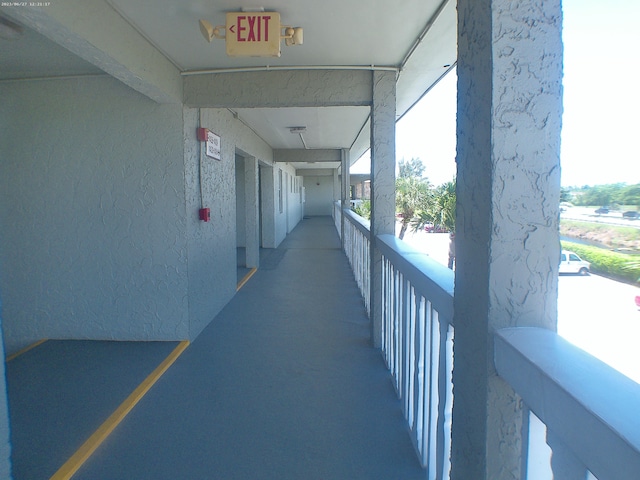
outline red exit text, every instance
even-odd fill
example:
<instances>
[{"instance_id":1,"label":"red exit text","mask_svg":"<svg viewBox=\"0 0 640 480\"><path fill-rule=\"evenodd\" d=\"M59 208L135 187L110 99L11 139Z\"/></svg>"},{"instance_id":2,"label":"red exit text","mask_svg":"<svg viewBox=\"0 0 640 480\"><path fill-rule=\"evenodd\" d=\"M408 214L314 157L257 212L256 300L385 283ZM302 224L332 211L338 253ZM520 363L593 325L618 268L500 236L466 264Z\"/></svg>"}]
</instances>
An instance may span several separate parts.
<instances>
[{"instance_id":1,"label":"red exit text","mask_svg":"<svg viewBox=\"0 0 640 480\"><path fill-rule=\"evenodd\" d=\"M238 16L236 28L237 28L236 36L238 42L269 42L269 23L272 17L267 15L261 16L248 16ZM229 29L233 32L233 26Z\"/></svg>"}]
</instances>

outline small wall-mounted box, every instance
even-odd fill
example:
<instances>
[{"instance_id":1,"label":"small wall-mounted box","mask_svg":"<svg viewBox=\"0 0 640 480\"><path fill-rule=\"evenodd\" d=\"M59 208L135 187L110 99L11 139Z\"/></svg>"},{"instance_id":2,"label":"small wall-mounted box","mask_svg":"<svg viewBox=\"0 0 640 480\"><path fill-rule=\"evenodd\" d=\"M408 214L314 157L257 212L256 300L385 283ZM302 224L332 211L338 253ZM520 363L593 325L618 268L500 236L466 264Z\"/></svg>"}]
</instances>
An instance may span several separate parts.
<instances>
[{"instance_id":1,"label":"small wall-mounted box","mask_svg":"<svg viewBox=\"0 0 640 480\"><path fill-rule=\"evenodd\" d=\"M209 132L207 128L197 128L197 140L202 142L206 142L208 139L208 132Z\"/></svg>"},{"instance_id":2,"label":"small wall-mounted box","mask_svg":"<svg viewBox=\"0 0 640 480\"><path fill-rule=\"evenodd\" d=\"M200 209L199 210L199 218L201 221L208 222L210 221L210 208L202 208Z\"/></svg>"}]
</instances>

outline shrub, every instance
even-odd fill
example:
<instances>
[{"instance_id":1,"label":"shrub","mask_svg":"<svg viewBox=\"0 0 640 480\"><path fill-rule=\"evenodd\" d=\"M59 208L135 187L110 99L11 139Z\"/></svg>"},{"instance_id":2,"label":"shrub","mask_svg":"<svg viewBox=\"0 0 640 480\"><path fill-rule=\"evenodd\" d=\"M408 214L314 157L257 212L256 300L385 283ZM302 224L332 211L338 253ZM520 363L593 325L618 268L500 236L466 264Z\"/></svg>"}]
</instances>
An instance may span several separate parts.
<instances>
[{"instance_id":1,"label":"shrub","mask_svg":"<svg viewBox=\"0 0 640 480\"><path fill-rule=\"evenodd\" d=\"M370 200L364 200L359 204L352 208L353 211L360 216L368 220L370 220L371 212L371 205Z\"/></svg>"},{"instance_id":2,"label":"shrub","mask_svg":"<svg viewBox=\"0 0 640 480\"><path fill-rule=\"evenodd\" d=\"M562 248L576 253L585 260L591 263L591 270L596 273L616 279L628 282L635 283L640 280L640 263L637 256L619 253L596 247L588 246L576 243L562 241Z\"/></svg>"}]
</instances>

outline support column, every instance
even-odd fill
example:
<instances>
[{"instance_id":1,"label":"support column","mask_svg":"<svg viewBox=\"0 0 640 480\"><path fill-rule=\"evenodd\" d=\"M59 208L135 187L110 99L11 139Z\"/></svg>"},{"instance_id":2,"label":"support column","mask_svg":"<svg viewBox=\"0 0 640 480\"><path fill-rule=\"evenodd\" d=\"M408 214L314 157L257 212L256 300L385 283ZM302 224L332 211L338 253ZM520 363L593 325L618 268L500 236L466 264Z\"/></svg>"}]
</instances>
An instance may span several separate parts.
<instances>
[{"instance_id":1,"label":"support column","mask_svg":"<svg viewBox=\"0 0 640 480\"><path fill-rule=\"evenodd\" d=\"M521 400L496 373L493 364L493 332L502 327L529 326L556 329L559 254L560 138L562 95L561 0L532 0L524 3L507 0L458 0L458 67L456 273L454 307L454 407L452 423L452 479L502 480L524 478L521 459L523 413Z\"/></svg>"},{"instance_id":2,"label":"support column","mask_svg":"<svg viewBox=\"0 0 640 480\"><path fill-rule=\"evenodd\" d=\"M373 71L373 100L371 112L371 220L370 224L371 238L371 297L372 341L375 348L381 348L382 302L382 255L376 247L376 236L383 234L395 234L395 154L396 88L396 72Z\"/></svg>"},{"instance_id":3,"label":"support column","mask_svg":"<svg viewBox=\"0 0 640 480\"><path fill-rule=\"evenodd\" d=\"M275 221L277 205L275 179L275 168L271 166L265 166L259 171L261 176L261 188L263 220L262 225L262 243L264 248L276 248L276 230Z\"/></svg>"},{"instance_id":4,"label":"support column","mask_svg":"<svg viewBox=\"0 0 640 480\"><path fill-rule=\"evenodd\" d=\"M350 152L346 149L341 149L341 190L340 188L341 195L341 212L346 208L350 208L350 175L349 171L350 165ZM345 235L344 233L345 229L345 219L344 215L341 215L341 235L342 245L344 249Z\"/></svg>"},{"instance_id":5,"label":"support column","mask_svg":"<svg viewBox=\"0 0 640 480\"><path fill-rule=\"evenodd\" d=\"M259 192L259 183L258 177L259 173L258 160L254 157L246 157L244 161L245 167L244 175L245 181L245 210L246 254L246 268L257 268L259 265L260 232L259 225L259 200L258 196Z\"/></svg>"}]
</instances>

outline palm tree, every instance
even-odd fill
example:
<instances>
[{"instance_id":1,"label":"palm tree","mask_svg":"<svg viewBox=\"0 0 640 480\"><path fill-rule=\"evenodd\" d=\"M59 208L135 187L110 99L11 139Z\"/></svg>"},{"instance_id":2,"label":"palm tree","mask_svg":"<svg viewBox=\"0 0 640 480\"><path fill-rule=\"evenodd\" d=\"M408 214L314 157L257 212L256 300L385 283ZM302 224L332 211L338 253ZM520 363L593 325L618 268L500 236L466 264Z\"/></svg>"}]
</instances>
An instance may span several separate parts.
<instances>
[{"instance_id":1,"label":"palm tree","mask_svg":"<svg viewBox=\"0 0 640 480\"><path fill-rule=\"evenodd\" d=\"M416 213L426 205L429 201L430 184L427 179L414 176L399 176L396 180L396 211L401 218L401 229L398 237L402 240L408 227L415 219Z\"/></svg>"},{"instance_id":2,"label":"palm tree","mask_svg":"<svg viewBox=\"0 0 640 480\"><path fill-rule=\"evenodd\" d=\"M456 200L456 184L455 179L436 188L430 196L430 200L423 208L416 212L414 220L411 222L413 231L417 231L424 228L428 224L432 224L434 229L448 231L450 236L448 268L453 269L455 258L455 222Z\"/></svg>"},{"instance_id":3,"label":"palm tree","mask_svg":"<svg viewBox=\"0 0 640 480\"><path fill-rule=\"evenodd\" d=\"M428 202L416 212L414 220L411 223L413 231L419 230L432 223L435 228L442 229L451 232L455 232L456 187L455 179L436 188L431 194Z\"/></svg>"}]
</instances>

